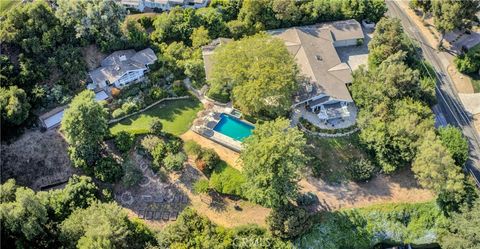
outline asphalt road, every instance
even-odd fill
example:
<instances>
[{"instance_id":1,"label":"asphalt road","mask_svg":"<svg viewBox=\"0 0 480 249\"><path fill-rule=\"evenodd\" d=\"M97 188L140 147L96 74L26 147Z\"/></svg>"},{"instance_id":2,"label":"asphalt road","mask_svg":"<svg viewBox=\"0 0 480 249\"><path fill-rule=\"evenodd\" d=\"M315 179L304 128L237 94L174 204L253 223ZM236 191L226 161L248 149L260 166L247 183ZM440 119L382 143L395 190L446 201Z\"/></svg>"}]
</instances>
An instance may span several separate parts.
<instances>
[{"instance_id":1,"label":"asphalt road","mask_svg":"<svg viewBox=\"0 0 480 249\"><path fill-rule=\"evenodd\" d=\"M465 136L468 140L470 147L470 157L465 168L475 179L478 187L480 188L480 139L473 123L472 119L465 110L456 91L452 80L448 74L446 66L442 61L443 52L439 52L434 48L430 47L416 25L402 10L394 1L386 1L388 8L387 16L395 17L400 19L405 31L411 39L415 40L420 46L422 50L423 56L435 69L436 75L431 75L437 79L436 91L438 103L438 108L435 109L436 114L441 114L448 124L454 125L460 128Z\"/></svg>"}]
</instances>

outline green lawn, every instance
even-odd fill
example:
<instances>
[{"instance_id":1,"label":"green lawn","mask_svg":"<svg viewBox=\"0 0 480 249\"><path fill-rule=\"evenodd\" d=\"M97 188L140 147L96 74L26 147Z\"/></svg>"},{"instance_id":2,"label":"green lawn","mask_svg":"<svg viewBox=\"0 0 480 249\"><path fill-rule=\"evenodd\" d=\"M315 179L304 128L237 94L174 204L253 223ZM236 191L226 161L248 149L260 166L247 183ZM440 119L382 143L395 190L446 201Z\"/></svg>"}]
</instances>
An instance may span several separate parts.
<instances>
[{"instance_id":1,"label":"green lawn","mask_svg":"<svg viewBox=\"0 0 480 249\"><path fill-rule=\"evenodd\" d=\"M469 75L471 76L471 80L474 90L475 93L480 93L480 75L477 74L479 73L477 73Z\"/></svg>"},{"instance_id":2,"label":"green lawn","mask_svg":"<svg viewBox=\"0 0 480 249\"><path fill-rule=\"evenodd\" d=\"M21 1L17 0L0 0L0 15L3 14L13 6Z\"/></svg>"},{"instance_id":3,"label":"green lawn","mask_svg":"<svg viewBox=\"0 0 480 249\"><path fill-rule=\"evenodd\" d=\"M202 103L195 99L186 99L182 100L173 100L164 102L138 115L135 115L111 126L110 130L113 135L121 131L126 131L135 134L141 134L148 133L149 126L154 117L158 117L162 121L164 131L175 135L179 135L187 131L196 117L197 112L203 109Z\"/></svg>"}]
</instances>

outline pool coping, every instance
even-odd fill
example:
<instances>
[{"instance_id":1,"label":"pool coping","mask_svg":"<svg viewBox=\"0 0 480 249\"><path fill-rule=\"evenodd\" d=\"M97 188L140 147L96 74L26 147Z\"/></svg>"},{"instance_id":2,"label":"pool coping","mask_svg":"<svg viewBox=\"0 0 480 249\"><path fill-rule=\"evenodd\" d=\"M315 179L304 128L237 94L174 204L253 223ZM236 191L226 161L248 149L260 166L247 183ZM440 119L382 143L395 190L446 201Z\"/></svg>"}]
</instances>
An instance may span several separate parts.
<instances>
[{"instance_id":1,"label":"pool coping","mask_svg":"<svg viewBox=\"0 0 480 249\"><path fill-rule=\"evenodd\" d=\"M223 113L220 113L220 119L211 130L217 133L219 133L224 136L226 136L233 140L242 144L244 142L239 140L238 140L223 133L214 129L220 124L221 120L221 115L226 115L232 118L249 126L252 127L252 130L255 129L255 126L247 121L245 121L233 115L227 113L221 112ZM252 135L253 133L252 131L249 136L243 137L246 138Z\"/></svg>"}]
</instances>

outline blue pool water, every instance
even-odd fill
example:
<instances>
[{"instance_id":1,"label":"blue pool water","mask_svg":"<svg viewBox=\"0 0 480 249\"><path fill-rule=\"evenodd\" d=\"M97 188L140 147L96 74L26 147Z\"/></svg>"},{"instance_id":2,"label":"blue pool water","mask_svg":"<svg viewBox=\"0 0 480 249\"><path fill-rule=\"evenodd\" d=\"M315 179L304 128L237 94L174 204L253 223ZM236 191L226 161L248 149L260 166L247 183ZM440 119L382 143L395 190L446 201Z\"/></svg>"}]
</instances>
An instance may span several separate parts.
<instances>
[{"instance_id":1,"label":"blue pool water","mask_svg":"<svg viewBox=\"0 0 480 249\"><path fill-rule=\"evenodd\" d=\"M242 141L247 137L251 135L254 128L255 127L242 121L234 117L227 114L222 113L220 117L220 121L218 123L213 129L213 130L223 134L234 139L238 141Z\"/></svg>"}]
</instances>

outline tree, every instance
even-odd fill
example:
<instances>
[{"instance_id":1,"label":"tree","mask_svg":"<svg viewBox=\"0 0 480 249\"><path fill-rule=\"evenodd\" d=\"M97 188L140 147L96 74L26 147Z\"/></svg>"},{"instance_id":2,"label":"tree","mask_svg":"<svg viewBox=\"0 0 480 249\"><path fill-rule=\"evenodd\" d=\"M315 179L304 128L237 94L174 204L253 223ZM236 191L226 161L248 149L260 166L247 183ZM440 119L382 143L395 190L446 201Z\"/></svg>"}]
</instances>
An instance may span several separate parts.
<instances>
[{"instance_id":1,"label":"tree","mask_svg":"<svg viewBox=\"0 0 480 249\"><path fill-rule=\"evenodd\" d=\"M303 168L307 160L303 150L306 144L306 140L301 132L295 128L291 128L288 119L280 118L274 121L270 121L256 126L251 136L245 139L244 144L244 148L241 154L241 158L243 162L244 172L247 179L244 190L244 195L251 201L270 207L278 207L284 204L288 203L289 199L293 199L297 196L298 192L299 169Z\"/></svg>"},{"instance_id":2,"label":"tree","mask_svg":"<svg viewBox=\"0 0 480 249\"><path fill-rule=\"evenodd\" d=\"M120 131L122 132L117 133L115 137L115 144L118 150L119 150L124 153L129 151L134 143L135 139L135 137L134 135L124 131Z\"/></svg>"},{"instance_id":3,"label":"tree","mask_svg":"<svg viewBox=\"0 0 480 249\"><path fill-rule=\"evenodd\" d=\"M138 22L134 20L130 19L126 19L124 23L122 24L121 29L122 32L126 40L127 47L130 47L137 50L142 49L148 46L149 42L148 34L144 27Z\"/></svg>"},{"instance_id":4,"label":"tree","mask_svg":"<svg viewBox=\"0 0 480 249\"><path fill-rule=\"evenodd\" d=\"M69 145L68 151L74 166L83 168L84 169L89 169L99 157L101 149L101 144L108 131L107 118L107 113L100 103L96 102L94 93L89 90L85 90L76 96L72 101L69 107L65 110L61 125L61 129L65 134L66 141Z\"/></svg>"},{"instance_id":5,"label":"tree","mask_svg":"<svg viewBox=\"0 0 480 249\"><path fill-rule=\"evenodd\" d=\"M446 223L442 227L439 232L439 243L442 248L449 249L472 249L480 247L480 202L478 199L474 205L470 208L466 206L462 208L461 213L453 213Z\"/></svg>"},{"instance_id":6,"label":"tree","mask_svg":"<svg viewBox=\"0 0 480 249\"><path fill-rule=\"evenodd\" d=\"M432 10L433 8L434 23L436 27L441 33L441 39L439 45L441 48L445 33L457 29L470 28L475 21L479 21L476 15L480 9L480 2L476 1L464 1L446 0L441 1L432 1L433 3Z\"/></svg>"},{"instance_id":7,"label":"tree","mask_svg":"<svg viewBox=\"0 0 480 249\"><path fill-rule=\"evenodd\" d=\"M97 187L90 177L73 175L69 180L66 186L62 189L50 191L49 201L49 205L53 210L57 221L63 220L71 214L74 210L86 208L96 201L98 200L98 191L99 191Z\"/></svg>"},{"instance_id":8,"label":"tree","mask_svg":"<svg viewBox=\"0 0 480 249\"><path fill-rule=\"evenodd\" d=\"M205 27L201 26L198 28L194 29L190 38L192 45L194 48L198 48L209 43L211 41L208 31Z\"/></svg>"},{"instance_id":9,"label":"tree","mask_svg":"<svg viewBox=\"0 0 480 249\"><path fill-rule=\"evenodd\" d=\"M60 224L60 236L64 244L69 248L126 248L129 243L128 238L131 232L129 229L129 221L126 213L121 207L114 203L96 203L85 209L77 209L65 220Z\"/></svg>"},{"instance_id":10,"label":"tree","mask_svg":"<svg viewBox=\"0 0 480 249\"><path fill-rule=\"evenodd\" d=\"M124 19L126 14L125 8L120 4L115 1L80 0L71 1L70 0L58 0L56 3L58 6L55 14L65 27L73 27L76 33L75 37L91 42L96 42L105 51L107 51L115 48L121 33L120 26Z\"/></svg>"},{"instance_id":11,"label":"tree","mask_svg":"<svg viewBox=\"0 0 480 249\"><path fill-rule=\"evenodd\" d=\"M247 37L241 40L228 43L218 48L213 55L213 67L209 83L211 87L208 93L210 97L215 97L228 98L230 94L234 103L241 111L247 114L272 118L286 114L292 103L292 97L298 87L296 80L298 72L295 62L287 50L284 44L281 40L263 34L259 34L251 37Z\"/></svg>"},{"instance_id":12,"label":"tree","mask_svg":"<svg viewBox=\"0 0 480 249\"><path fill-rule=\"evenodd\" d=\"M412 166L412 170L422 186L432 190L437 193L451 193L455 195L457 200L458 201L465 192L464 181L464 176L460 168L454 165L454 160L452 159L450 154L437 137L431 132L424 140L418 149L418 152Z\"/></svg>"},{"instance_id":13,"label":"tree","mask_svg":"<svg viewBox=\"0 0 480 249\"><path fill-rule=\"evenodd\" d=\"M47 214L47 210L41 199L30 189L19 187L15 191L15 200L7 202L0 203L0 224L2 227L2 245L9 244L18 248L28 248L39 243L37 243L46 232L46 225L48 221Z\"/></svg>"},{"instance_id":14,"label":"tree","mask_svg":"<svg viewBox=\"0 0 480 249\"><path fill-rule=\"evenodd\" d=\"M151 121L149 130L150 132L151 133L155 135L162 135L162 132L163 124L162 124L160 119L158 118L156 118Z\"/></svg>"},{"instance_id":15,"label":"tree","mask_svg":"<svg viewBox=\"0 0 480 249\"><path fill-rule=\"evenodd\" d=\"M2 121L15 125L20 125L28 117L30 108L30 104L28 103L27 96L24 90L15 86L10 86L7 90L7 88L0 87L0 110Z\"/></svg>"},{"instance_id":16,"label":"tree","mask_svg":"<svg viewBox=\"0 0 480 249\"><path fill-rule=\"evenodd\" d=\"M438 130L440 139L442 143L449 152L454 160L456 165L463 167L468 159L468 154L469 148L467 140L464 137L461 131L457 128L449 125L450 126L443 127Z\"/></svg>"},{"instance_id":17,"label":"tree","mask_svg":"<svg viewBox=\"0 0 480 249\"><path fill-rule=\"evenodd\" d=\"M273 235L279 237L283 239L292 239L301 235L307 231L311 227L312 223L311 218L308 212L304 208L297 207L292 204L288 204L278 208L274 208L270 213L266 221L270 231Z\"/></svg>"},{"instance_id":18,"label":"tree","mask_svg":"<svg viewBox=\"0 0 480 249\"><path fill-rule=\"evenodd\" d=\"M94 174L96 178L104 182L114 183L118 181L123 175L123 169L119 163L113 158L113 157L109 156L108 157L104 157L97 161L95 166L94 169Z\"/></svg>"}]
</instances>

